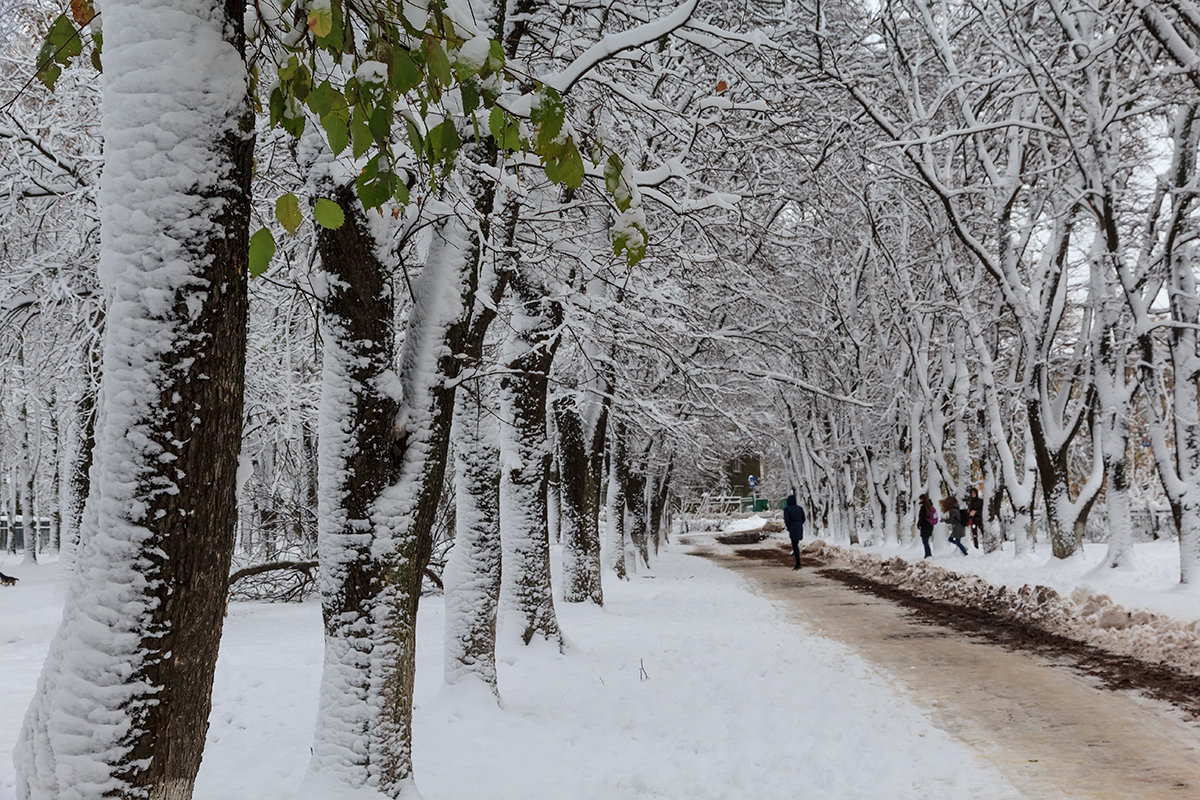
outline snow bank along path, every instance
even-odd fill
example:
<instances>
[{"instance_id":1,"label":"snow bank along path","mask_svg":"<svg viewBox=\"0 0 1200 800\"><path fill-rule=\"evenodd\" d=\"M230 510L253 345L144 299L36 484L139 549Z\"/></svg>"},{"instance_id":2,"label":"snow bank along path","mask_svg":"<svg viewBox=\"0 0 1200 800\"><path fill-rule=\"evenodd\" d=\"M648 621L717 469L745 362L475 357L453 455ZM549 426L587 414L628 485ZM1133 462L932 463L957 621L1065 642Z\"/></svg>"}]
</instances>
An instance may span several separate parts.
<instances>
[{"instance_id":1,"label":"snow bank along path","mask_svg":"<svg viewBox=\"0 0 1200 800\"><path fill-rule=\"evenodd\" d=\"M981 761L964 744L935 726L930 715L896 692L890 680L846 647L787 621L772 603L749 592L743 578L670 548L659 556L653 573L606 585L606 607L558 604L570 651L504 645L498 657L503 709L488 704L485 692L441 690L442 605L439 598L426 598L420 618L415 736L418 786L426 800L568 797L589 800L641 798L717 800L822 798L916 800L1006 799L1019 797L996 767ZM284 800L292 796L308 764L321 662L321 623L318 603L298 604L232 603L218 667L211 729L195 800ZM22 580L19 593L0 593L0 611L19 624L3 629L5 681L0 687L0 752L9 752L56 622L61 596L52 577L56 566L14 566ZM14 796L11 764L0 759L0 800Z\"/></svg>"},{"instance_id":2,"label":"snow bank along path","mask_svg":"<svg viewBox=\"0 0 1200 800\"><path fill-rule=\"evenodd\" d=\"M1194 724L1184 723L1172 709L1129 693L1098 690L1092 681L1069 670L1055 669L1044 658L1002 648L942 627L920 623L895 604L851 589L808 568L794 573L784 565L792 557L773 542L764 547L710 548L714 560L753 581L761 593L821 634L834 637L887 673L921 703L931 708L938 724L999 767L1015 786L1030 798L1127 798L1141 800L1194 797L1200 792L1200 734ZM931 746L922 751L925 764L954 757ZM807 550L810 555L823 549L818 543ZM744 557L757 551L760 558Z\"/></svg>"},{"instance_id":3,"label":"snow bank along path","mask_svg":"<svg viewBox=\"0 0 1200 800\"><path fill-rule=\"evenodd\" d=\"M1119 655L1165 664L1191 675L1200 676L1200 620L1179 618L1143 609L1130 609L1116 603L1107 595L1078 586L1065 595L1048 586L1026 584L1015 589L990 582L985 578L922 560L909 561L899 556L883 557L872 553L832 546L818 540L806 547L806 552L828 563L835 563L879 582L900 587L923 597L1002 614L1014 620L1036 626L1044 631L1087 643Z\"/></svg>"}]
</instances>

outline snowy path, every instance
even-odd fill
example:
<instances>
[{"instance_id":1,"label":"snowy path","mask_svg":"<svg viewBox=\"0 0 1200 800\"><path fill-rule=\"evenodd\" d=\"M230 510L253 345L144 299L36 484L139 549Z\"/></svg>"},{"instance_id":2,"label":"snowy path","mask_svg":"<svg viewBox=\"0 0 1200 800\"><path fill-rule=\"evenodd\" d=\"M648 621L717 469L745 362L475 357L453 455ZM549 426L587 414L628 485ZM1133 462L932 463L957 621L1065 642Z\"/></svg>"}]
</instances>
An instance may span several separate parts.
<instances>
[{"instance_id":1,"label":"snowy path","mask_svg":"<svg viewBox=\"0 0 1200 800\"><path fill-rule=\"evenodd\" d=\"M1003 773L944 730L877 669L835 640L808 635L738 576L675 547L662 551L651 573L605 583L606 606L559 603L559 616L572 642L566 655L546 647L524 647L505 637L498 653L503 708L477 691L446 692L441 685L443 607L440 598L428 597L421 605L415 721L417 781L426 800L544 800L748 800L1019 800ZM233 603L226 622L206 751L195 800L290 800L307 766L322 655L320 608L314 601L301 604ZM18 566L20 589L0 593L0 660L6 680L0 685L0 800L15 800L14 777L9 754L60 613L62 589L55 565Z\"/></svg>"},{"instance_id":2,"label":"snowy path","mask_svg":"<svg viewBox=\"0 0 1200 800\"><path fill-rule=\"evenodd\" d=\"M1086 678L1027 653L1010 651L938 626L920 623L895 604L851 589L808 568L794 573L777 561L746 558L726 552L710 554L716 562L744 576L760 593L824 635L844 644L891 677L919 705L927 706L935 722L998 767L1015 788L1032 798L1192 798L1200 791L1200 727L1183 722L1169 707L1127 693L1101 690ZM943 758L938 752L928 751L928 759Z\"/></svg>"}]
</instances>

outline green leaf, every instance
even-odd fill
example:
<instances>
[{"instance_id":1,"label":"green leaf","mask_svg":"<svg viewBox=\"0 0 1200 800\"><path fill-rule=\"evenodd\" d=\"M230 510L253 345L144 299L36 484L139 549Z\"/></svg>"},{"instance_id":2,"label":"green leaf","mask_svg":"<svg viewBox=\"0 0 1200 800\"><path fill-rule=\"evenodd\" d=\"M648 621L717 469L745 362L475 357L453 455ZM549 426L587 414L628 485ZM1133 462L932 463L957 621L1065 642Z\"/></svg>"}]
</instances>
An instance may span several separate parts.
<instances>
[{"instance_id":1,"label":"green leaf","mask_svg":"<svg viewBox=\"0 0 1200 800\"><path fill-rule=\"evenodd\" d=\"M356 179L356 193L364 208L371 209L378 208L386 201L390 194L386 182L379 179L378 166L378 155L368 161L363 170Z\"/></svg>"},{"instance_id":2,"label":"green leaf","mask_svg":"<svg viewBox=\"0 0 1200 800\"><path fill-rule=\"evenodd\" d=\"M572 139L568 139L568 146L558 158L546 164L546 175L554 182L565 185L571 188L578 188L583 182L585 175L584 165L581 157Z\"/></svg>"},{"instance_id":3,"label":"green leaf","mask_svg":"<svg viewBox=\"0 0 1200 800\"><path fill-rule=\"evenodd\" d=\"M79 32L66 14L60 14L52 23L44 40L37 59L38 69L36 74L39 80L51 90L62 71L60 65L68 65L70 60L82 52L82 44Z\"/></svg>"},{"instance_id":4,"label":"green leaf","mask_svg":"<svg viewBox=\"0 0 1200 800\"><path fill-rule=\"evenodd\" d=\"M618 227L614 228L612 236L614 254L625 253L628 266L632 267L642 259L646 252L648 241L648 231L639 223L621 225L618 220Z\"/></svg>"},{"instance_id":5,"label":"green leaf","mask_svg":"<svg viewBox=\"0 0 1200 800\"><path fill-rule=\"evenodd\" d=\"M314 207L314 218L318 224L327 229L338 229L345 223L345 215L343 209L335 201L325 198L318 198Z\"/></svg>"},{"instance_id":6,"label":"green leaf","mask_svg":"<svg viewBox=\"0 0 1200 800\"><path fill-rule=\"evenodd\" d=\"M306 66L300 65L296 71L290 83L291 93L298 101L303 102L306 100L311 90L311 76Z\"/></svg>"},{"instance_id":7,"label":"green leaf","mask_svg":"<svg viewBox=\"0 0 1200 800\"><path fill-rule=\"evenodd\" d=\"M620 184L620 176L623 170L623 162L617 153L611 153L604 167L604 174L606 189L611 194L615 194Z\"/></svg>"},{"instance_id":8,"label":"green leaf","mask_svg":"<svg viewBox=\"0 0 1200 800\"><path fill-rule=\"evenodd\" d=\"M489 54L486 60L481 74L485 76L498 72L503 68L505 61L505 56L503 47L499 41L492 39L489 44Z\"/></svg>"},{"instance_id":9,"label":"green leaf","mask_svg":"<svg viewBox=\"0 0 1200 800\"><path fill-rule=\"evenodd\" d=\"M272 127L278 125L282 118L285 106L285 98L281 88L277 86L272 91L269 100L269 122Z\"/></svg>"},{"instance_id":10,"label":"green leaf","mask_svg":"<svg viewBox=\"0 0 1200 800\"><path fill-rule=\"evenodd\" d=\"M321 124L326 133L327 139L334 154L339 155L350 145L349 114L347 108L335 108L320 118Z\"/></svg>"},{"instance_id":11,"label":"green leaf","mask_svg":"<svg viewBox=\"0 0 1200 800\"><path fill-rule=\"evenodd\" d=\"M447 119L443 121L429 131L426 137L426 146L431 163L441 163L449 165L453 160L462 142L455 126L451 120Z\"/></svg>"},{"instance_id":12,"label":"green leaf","mask_svg":"<svg viewBox=\"0 0 1200 800\"><path fill-rule=\"evenodd\" d=\"M398 92L407 92L420 85L422 78L421 73L411 55L407 50L399 49L393 54L392 65L392 83Z\"/></svg>"},{"instance_id":13,"label":"green leaf","mask_svg":"<svg viewBox=\"0 0 1200 800\"><path fill-rule=\"evenodd\" d=\"M531 120L537 132L535 139L535 151L542 155L546 154L560 134L565 120L566 108L559 93L551 87L543 85L539 91L539 95L531 111Z\"/></svg>"},{"instance_id":14,"label":"green leaf","mask_svg":"<svg viewBox=\"0 0 1200 800\"><path fill-rule=\"evenodd\" d=\"M278 74L281 84L290 83L300 66L298 59L295 55L291 55L286 64L278 67Z\"/></svg>"},{"instance_id":15,"label":"green leaf","mask_svg":"<svg viewBox=\"0 0 1200 800\"><path fill-rule=\"evenodd\" d=\"M614 152L609 157L605 164L604 171L605 182L607 191L612 195L619 210L623 212L630 208L632 201L632 194L622 179L624 165L622 159Z\"/></svg>"},{"instance_id":16,"label":"green leaf","mask_svg":"<svg viewBox=\"0 0 1200 800\"><path fill-rule=\"evenodd\" d=\"M381 142L389 141L393 117L391 105L381 104L373 111L368 122L368 127L371 134L376 141Z\"/></svg>"},{"instance_id":17,"label":"green leaf","mask_svg":"<svg viewBox=\"0 0 1200 800\"><path fill-rule=\"evenodd\" d=\"M346 102L339 92L332 87L328 80L324 80L312 90L306 101L309 108L319 117L326 115L334 108L336 104L344 106Z\"/></svg>"},{"instance_id":18,"label":"green leaf","mask_svg":"<svg viewBox=\"0 0 1200 800\"><path fill-rule=\"evenodd\" d=\"M338 0L332 0L330 11L330 27L328 33L322 34L314 30L317 46L324 48L337 55L341 55L344 48L344 17L341 6Z\"/></svg>"},{"instance_id":19,"label":"green leaf","mask_svg":"<svg viewBox=\"0 0 1200 800\"><path fill-rule=\"evenodd\" d=\"M473 83L463 83L460 87L460 91L462 99L463 111L467 116L471 116L480 105L480 94Z\"/></svg>"},{"instance_id":20,"label":"green leaf","mask_svg":"<svg viewBox=\"0 0 1200 800\"><path fill-rule=\"evenodd\" d=\"M498 106L494 106L489 115L489 130L499 149L507 151L514 151L520 147L519 127L517 123L509 119L507 114Z\"/></svg>"},{"instance_id":21,"label":"green leaf","mask_svg":"<svg viewBox=\"0 0 1200 800\"><path fill-rule=\"evenodd\" d=\"M294 234L304 220L300 211L298 198L292 193L288 193L276 199L275 214L277 219L289 234Z\"/></svg>"},{"instance_id":22,"label":"green leaf","mask_svg":"<svg viewBox=\"0 0 1200 800\"><path fill-rule=\"evenodd\" d=\"M103 37L101 31L96 31L92 33L93 47L91 51L90 58L93 68L99 72L103 72L101 57L103 47Z\"/></svg>"},{"instance_id":23,"label":"green leaf","mask_svg":"<svg viewBox=\"0 0 1200 800\"><path fill-rule=\"evenodd\" d=\"M248 269L251 275L255 277L260 276L266 272L277 248L271 231L263 227L251 236L249 243L249 250Z\"/></svg>"},{"instance_id":24,"label":"green leaf","mask_svg":"<svg viewBox=\"0 0 1200 800\"><path fill-rule=\"evenodd\" d=\"M355 106L350 121L349 127L352 143L352 154L354 158L359 158L369 150L374 141L368 125L365 112L363 106Z\"/></svg>"},{"instance_id":25,"label":"green leaf","mask_svg":"<svg viewBox=\"0 0 1200 800\"><path fill-rule=\"evenodd\" d=\"M418 154L423 152L424 148L424 143L418 128L412 121L406 119L406 130L409 142L413 152Z\"/></svg>"},{"instance_id":26,"label":"green leaf","mask_svg":"<svg viewBox=\"0 0 1200 800\"><path fill-rule=\"evenodd\" d=\"M306 117L301 113L294 116L289 116L285 113L280 122L282 128L287 132L297 139L302 136L306 122Z\"/></svg>"},{"instance_id":27,"label":"green leaf","mask_svg":"<svg viewBox=\"0 0 1200 800\"><path fill-rule=\"evenodd\" d=\"M407 188L395 173L388 171L378 171L378 155L368 162L364 169L356 179L356 192L363 206L370 209L378 208L391 199L395 197L399 199L401 203L407 203L408 199Z\"/></svg>"},{"instance_id":28,"label":"green leaf","mask_svg":"<svg viewBox=\"0 0 1200 800\"><path fill-rule=\"evenodd\" d=\"M426 56L426 62L428 66L429 75L437 79L442 87L449 87L453 81L451 66L445 51L438 40L431 36L426 36L422 49Z\"/></svg>"}]
</instances>

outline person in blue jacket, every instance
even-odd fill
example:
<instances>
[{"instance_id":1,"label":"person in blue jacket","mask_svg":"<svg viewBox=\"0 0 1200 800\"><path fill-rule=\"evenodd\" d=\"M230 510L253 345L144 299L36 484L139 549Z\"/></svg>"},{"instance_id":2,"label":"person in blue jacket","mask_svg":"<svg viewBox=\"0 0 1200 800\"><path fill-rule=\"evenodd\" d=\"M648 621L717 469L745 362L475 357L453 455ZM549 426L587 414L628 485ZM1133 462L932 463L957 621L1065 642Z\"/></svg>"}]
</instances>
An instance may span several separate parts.
<instances>
[{"instance_id":1,"label":"person in blue jacket","mask_svg":"<svg viewBox=\"0 0 1200 800\"><path fill-rule=\"evenodd\" d=\"M795 560L794 570L800 569L800 562L799 543L803 538L803 530L806 517L803 508L797 503L795 495L793 494L787 497L783 514L785 526L789 535Z\"/></svg>"}]
</instances>

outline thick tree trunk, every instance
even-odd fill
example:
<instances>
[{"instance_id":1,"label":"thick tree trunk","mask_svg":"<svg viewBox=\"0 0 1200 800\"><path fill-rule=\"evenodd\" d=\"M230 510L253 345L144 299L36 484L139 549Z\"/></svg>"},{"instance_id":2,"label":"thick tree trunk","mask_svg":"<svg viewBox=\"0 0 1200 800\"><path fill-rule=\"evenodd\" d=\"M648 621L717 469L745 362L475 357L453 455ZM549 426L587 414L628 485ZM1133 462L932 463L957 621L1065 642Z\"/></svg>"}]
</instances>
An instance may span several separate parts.
<instances>
[{"instance_id":1,"label":"thick tree trunk","mask_svg":"<svg viewBox=\"0 0 1200 800\"><path fill-rule=\"evenodd\" d=\"M653 546L656 557L662 545L669 535L669 531L664 531L664 522L667 515L667 503L670 491L670 486L673 464L669 460L663 471L661 477L655 483L655 489L651 499L649 512L651 541Z\"/></svg>"},{"instance_id":2,"label":"thick tree trunk","mask_svg":"<svg viewBox=\"0 0 1200 800\"><path fill-rule=\"evenodd\" d=\"M1046 524L1053 557L1062 559L1077 553L1082 543L1077 536L1072 519L1063 519L1062 509L1070 502L1068 479L1069 473L1066 444L1054 447L1047 441L1040 413L1041 401L1034 396L1026 402L1026 412L1038 465L1038 477L1045 507Z\"/></svg>"},{"instance_id":3,"label":"thick tree trunk","mask_svg":"<svg viewBox=\"0 0 1200 800\"><path fill-rule=\"evenodd\" d=\"M414 288L414 305L406 324L400 366L401 411L396 418L392 457L394 480L376 503L373 517L376 534L376 550L386 563L388 580L383 593L386 613L380 617L380 639L373 654L378 673L374 687L380 704L375 731L380 789L390 797L399 797L412 782L411 730L416 641L416 620L422 580L432 551L432 532L444 483L454 403L455 383L461 366L459 355L466 339L469 317L463 301L476 291L478 261L468 244L465 222L452 214L436 226L425 266Z\"/></svg>"},{"instance_id":4,"label":"thick tree trunk","mask_svg":"<svg viewBox=\"0 0 1200 800\"><path fill-rule=\"evenodd\" d=\"M473 675L497 692L495 653L497 621L501 584L502 546L499 519L499 494L500 470L498 437L494 411L482 406L482 381L460 386L456 393L453 429L455 476L456 536L444 574L446 615L445 632L445 684L454 685Z\"/></svg>"},{"instance_id":5,"label":"thick tree trunk","mask_svg":"<svg viewBox=\"0 0 1200 800\"><path fill-rule=\"evenodd\" d=\"M601 476L591 449L584 441L583 419L576 408L574 397L557 398L554 407L557 423L562 505L561 518L563 537L563 597L566 602L584 602L589 600L603 606L601 550L598 523L598 487Z\"/></svg>"},{"instance_id":6,"label":"thick tree trunk","mask_svg":"<svg viewBox=\"0 0 1200 800\"><path fill-rule=\"evenodd\" d=\"M629 524L628 536L636 555L641 557L642 565L649 570L648 529L646 487L647 483L644 471L645 461L644 457L639 459L636 464L632 463L627 445L622 445L620 452L624 457L619 460L617 466L617 473L625 503L626 518ZM616 435L617 439L624 439L626 434L624 426L617 426ZM648 455L649 446L645 449ZM636 573L636 559L634 565Z\"/></svg>"},{"instance_id":7,"label":"thick tree trunk","mask_svg":"<svg viewBox=\"0 0 1200 800\"><path fill-rule=\"evenodd\" d=\"M346 786L363 787L373 782L373 729L376 722L373 652L378 638L373 619L384 612L380 595L387 578L385 563L374 553L373 513L375 502L393 478L392 454L394 421L399 409L399 400L385 391L381 379L395 368L394 296L356 200L345 186L334 195L347 216L340 230L319 229L318 244L328 288L322 303L322 381L318 435L318 560L325 633L325 654L311 769Z\"/></svg>"},{"instance_id":8,"label":"thick tree trunk","mask_svg":"<svg viewBox=\"0 0 1200 800\"><path fill-rule=\"evenodd\" d=\"M562 647L563 642L554 607L551 586L547 521L546 490L551 454L547 434L547 388L549 369L559 342L558 328L561 322L561 309L547 297L540 286L518 273L509 277L516 301L505 358L506 374L501 382L502 479L500 491L501 525L505 550L504 579L506 612L520 640L527 644L537 636Z\"/></svg>"},{"instance_id":9,"label":"thick tree trunk","mask_svg":"<svg viewBox=\"0 0 1200 800\"><path fill-rule=\"evenodd\" d=\"M424 269L414 286L414 305L407 321L398 382L391 369L389 311L390 295L359 205L347 186L336 191L348 223L319 240L326 268L336 275L344 271L355 279L332 289L325 311L332 322L350 326L334 352L326 352L326 375L320 447L323 461L320 491L323 497L322 594L327 613L326 658L312 764L304 791L321 797L329 782L354 788L370 786L395 799L412 789L412 716L416 618L422 578L431 553L431 533L443 484L454 399L454 384L467 325L462 299L474 290L476 261L467 257L462 221L451 215L437 226Z\"/></svg>"},{"instance_id":10,"label":"thick tree trunk","mask_svg":"<svg viewBox=\"0 0 1200 800\"><path fill-rule=\"evenodd\" d=\"M623 458L623 444L614 434L609 457L609 468L607 472L606 505L606 536L607 568L621 580L628 578L625 553L625 497L620 478L618 465Z\"/></svg>"},{"instance_id":11,"label":"thick tree trunk","mask_svg":"<svg viewBox=\"0 0 1200 800\"><path fill-rule=\"evenodd\" d=\"M75 424L69 428L75 437L70 453L71 459L67 498L64 504L64 529L62 558L69 562L74 562L79 544L85 504L90 492L90 473L92 468L97 426L98 408L98 390L88 381L85 385L77 403Z\"/></svg>"},{"instance_id":12,"label":"thick tree trunk","mask_svg":"<svg viewBox=\"0 0 1200 800\"><path fill-rule=\"evenodd\" d=\"M100 797L175 800L190 799L207 732L211 687L224 616L236 513L235 482L241 434L247 304L246 289L252 126L243 56L243 6L202 0L170 3L116 0L105 3L104 173L101 180L101 275L109 301L103 363L103 417L97 436L91 506L65 609L17 746L18 796L26 800L93 800ZM147 58L157 65L152 90L145 84Z\"/></svg>"}]
</instances>

